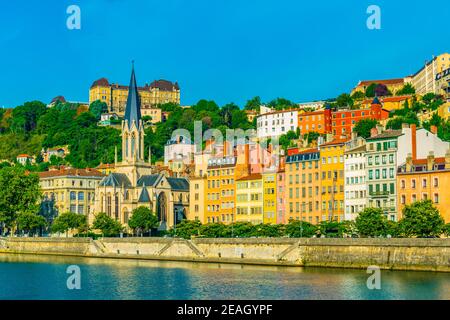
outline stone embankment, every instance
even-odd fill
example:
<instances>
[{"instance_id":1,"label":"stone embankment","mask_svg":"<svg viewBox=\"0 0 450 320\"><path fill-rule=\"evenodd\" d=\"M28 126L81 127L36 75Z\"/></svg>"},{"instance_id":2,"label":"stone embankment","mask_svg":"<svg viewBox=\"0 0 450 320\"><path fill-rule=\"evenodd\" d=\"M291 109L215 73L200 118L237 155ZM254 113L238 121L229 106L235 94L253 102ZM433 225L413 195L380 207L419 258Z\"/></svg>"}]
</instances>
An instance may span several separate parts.
<instances>
[{"instance_id":1,"label":"stone embankment","mask_svg":"<svg viewBox=\"0 0 450 320\"><path fill-rule=\"evenodd\" d=\"M271 265L358 268L365 268L371 265L376 265L383 269L402 270L417 270L450 272L450 239L342 239L320 238L303 239L277 238L196 239L190 240L166 238L105 238L97 240L78 238L0 238L0 253L10 253L62 255L93 257L164 260Z\"/></svg>"}]
</instances>

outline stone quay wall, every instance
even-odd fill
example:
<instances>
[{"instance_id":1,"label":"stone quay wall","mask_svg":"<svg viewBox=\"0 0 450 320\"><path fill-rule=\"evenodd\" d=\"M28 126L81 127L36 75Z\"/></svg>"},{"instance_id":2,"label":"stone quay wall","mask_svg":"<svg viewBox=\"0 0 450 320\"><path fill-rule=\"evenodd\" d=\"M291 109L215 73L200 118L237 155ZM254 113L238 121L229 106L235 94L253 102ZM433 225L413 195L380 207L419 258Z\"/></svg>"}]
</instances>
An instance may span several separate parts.
<instances>
[{"instance_id":1,"label":"stone quay wall","mask_svg":"<svg viewBox=\"0 0 450 320\"><path fill-rule=\"evenodd\" d=\"M215 239L199 238L190 240L167 238L106 238L95 240L88 238L13 238L0 238L0 253L14 253L81 256L86 257L94 257L186 261L269 265L359 268L366 268L371 265L376 265L383 269L450 272L450 239L390 239L368 238L352 239L312 238L308 239L278 238L223 238Z\"/></svg>"}]
</instances>

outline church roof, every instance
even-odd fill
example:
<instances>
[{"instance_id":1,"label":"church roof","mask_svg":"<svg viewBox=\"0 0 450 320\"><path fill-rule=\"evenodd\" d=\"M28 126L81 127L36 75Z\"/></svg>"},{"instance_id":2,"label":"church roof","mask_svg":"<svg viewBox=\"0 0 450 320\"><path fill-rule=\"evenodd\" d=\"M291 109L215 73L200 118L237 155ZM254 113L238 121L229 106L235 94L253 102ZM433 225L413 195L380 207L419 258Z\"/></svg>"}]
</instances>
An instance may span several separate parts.
<instances>
[{"instance_id":1,"label":"church roof","mask_svg":"<svg viewBox=\"0 0 450 320\"><path fill-rule=\"evenodd\" d=\"M157 174L153 174L151 175L144 175L139 178L137 182L137 186L154 186L162 177L161 175Z\"/></svg>"},{"instance_id":2,"label":"church roof","mask_svg":"<svg viewBox=\"0 0 450 320\"><path fill-rule=\"evenodd\" d=\"M150 197L146 187L145 188L145 184L140 194L138 201L140 203L146 203L150 202Z\"/></svg>"},{"instance_id":3,"label":"church roof","mask_svg":"<svg viewBox=\"0 0 450 320\"><path fill-rule=\"evenodd\" d=\"M128 94L124 120L128 120L128 128L130 128L134 120L137 127L139 124L139 120L141 119L140 102L136 81L134 69L134 64L133 64Z\"/></svg>"},{"instance_id":4,"label":"church roof","mask_svg":"<svg viewBox=\"0 0 450 320\"><path fill-rule=\"evenodd\" d=\"M173 191L189 191L189 183L187 179L183 178L174 178L168 177L167 180Z\"/></svg>"},{"instance_id":5,"label":"church roof","mask_svg":"<svg viewBox=\"0 0 450 320\"><path fill-rule=\"evenodd\" d=\"M126 187L130 187L131 183L126 174L120 173L111 173L100 182L99 186L110 186L121 187L122 185Z\"/></svg>"}]
</instances>

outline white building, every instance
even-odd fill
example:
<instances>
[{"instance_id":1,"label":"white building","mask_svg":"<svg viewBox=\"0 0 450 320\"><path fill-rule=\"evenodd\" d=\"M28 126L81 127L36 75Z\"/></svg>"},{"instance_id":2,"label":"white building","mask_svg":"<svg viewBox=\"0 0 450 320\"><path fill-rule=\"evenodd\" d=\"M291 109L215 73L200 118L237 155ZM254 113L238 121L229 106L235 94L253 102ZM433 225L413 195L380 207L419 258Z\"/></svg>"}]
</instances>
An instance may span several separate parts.
<instances>
[{"instance_id":1,"label":"white building","mask_svg":"<svg viewBox=\"0 0 450 320\"><path fill-rule=\"evenodd\" d=\"M289 131L296 131L298 124L298 110L281 110L283 111L278 111L262 114L257 117L257 137L262 138L277 137L287 133Z\"/></svg>"},{"instance_id":2,"label":"white building","mask_svg":"<svg viewBox=\"0 0 450 320\"><path fill-rule=\"evenodd\" d=\"M399 166L406 163L406 159L409 153L415 159L425 159L429 155L430 151L434 153L435 157L445 157L446 151L450 148L450 143L442 140L438 137L436 133L430 132L423 128L416 129L415 125L409 126L405 125L402 129L402 135L398 137L397 163Z\"/></svg>"},{"instance_id":3,"label":"white building","mask_svg":"<svg viewBox=\"0 0 450 320\"><path fill-rule=\"evenodd\" d=\"M348 142L345 147L344 160L344 177L345 181L344 188L344 205L345 209L344 218L346 220L355 220L359 213L365 209L367 201L366 166L366 157L365 159L366 148L365 141L361 137Z\"/></svg>"},{"instance_id":4,"label":"white building","mask_svg":"<svg viewBox=\"0 0 450 320\"><path fill-rule=\"evenodd\" d=\"M168 140L164 148L164 163L166 166L172 161L178 161L182 160L183 164L189 164L193 163L195 150L195 145L188 139L182 136L178 136L178 137Z\"/></svg>"}]
</instances>

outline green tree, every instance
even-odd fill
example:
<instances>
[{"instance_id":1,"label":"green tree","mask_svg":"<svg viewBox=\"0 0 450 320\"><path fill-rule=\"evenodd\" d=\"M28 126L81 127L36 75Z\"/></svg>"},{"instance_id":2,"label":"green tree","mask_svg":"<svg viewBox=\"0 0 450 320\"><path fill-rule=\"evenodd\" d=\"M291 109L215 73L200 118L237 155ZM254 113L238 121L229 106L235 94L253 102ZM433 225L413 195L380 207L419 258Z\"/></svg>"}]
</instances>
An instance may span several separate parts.
<instances>
[{"instance_id":1,"label":"green tree","mask_svg":"<svg viewBox=\"0 0 450 320\"><path fill-rule=\"evenodd\" d=\"M13 109L10 127L13 132L17 132L21 131L27 133L28 133L36 129L38 119L42 115L47 111L46 105L39 101L33 101L29 102L25 102L24 104Z\"/></svg>"},{"instance_id":2,"label":"green tree","mask_svg":"<svg viewBox=\"0 0 450 320\"><path fill-rule=\"evenodd\" d=\"M340 223L336 221L323 221L318 225L318 229L321 235L325 235L327 237L337 237L342 236L341 231L342 233L342 228L340 227Z\"/></svg>"},{"instance_id":3,"label":"green tree","mask_svg":"<svg viewBox=\"0 0 450 320\"><path fill-rule=\"evenodd\" d=\"M214 238L227 237L229 232L228 228L222 223L211 223L207 224L201 225L200 230L200 234L205 237L210 238Z\"/></svg>"},{"instance_id":4,"label":"green tree","mask_svg":"<svg viewBox=\"0 0 450 320\"><path fill-rule=\"evenodd\" d=\"M128 222L128 226L133 229L136 234L137 234L149 231L150 233L152 228L157 228L159 223L158 219L148 207L140 206L132 211L132 215Z\"/></svg>"},{"instance_id":5,"label":"green tree","mask_svg":"<svg viewBox=\"0 0 450 320\"><path fill-rule=\"evenodd\" d=\"M378 123L378 121L374 119L363 119L359 121L358 121L354 127L353 130L355 132L361 137L365 139L369 137L370 137L371 129L376 127Z\"/></svg>"},{"instance_id":6,"label":"green tree","mask_svg":"<svg viewBox=\"0 0 450 320\"><path fill-rule=\"evenodd\" d=\"M25 169L18 166L12 167L5 167L0 170L0 223L4 223L5 227L12 227L17 218L18 214L23 214L27 213L36 214L39 210L39 203L42 197L42 196L39 184L39 177L35 174L25 172Z\"/></svg>"},{"instance_id":7,"label":"green tree","mask_svg":"<svg viewBox=\"0 0 450 320\"><path fill-rule=\"evenodd\" d=\"M240 238L251 237L255 232L255 225L249 222L236 222L227 226L229 230L227 233L232 235L234 237L242 237Z\"/></svg>"},{"instance_id":8,"label":"green tree","mask_svg":"<svg viewBox=\"0 0 450 320\"><path fill-rule=\"evenodd\" d=\"M375 97L375 89L377 85L376 83L374 83L370 84L366 89L365 92L365 96L369 98Z\"/></svg>"},{"instance_id":9,"label":"green tree","mask_svg":"<svg viewBox=\"0 0 450 320\"><path fill-rule=\"evenodd\" d=\"M259 112L260 111L260 107L262 104L261 100L259 96L255 96L255 97L247 101L244 107L245 110L255 110Z\"/></svg>"},{"instance_id":10,"label":"green tree","mask_svg":"<svg viewBox=\"0 0 450 320\"><path fill-rule=\"evenodd\" d=\"M441 235L445 223L437 208L432 204L431 200L423 200L415 202L410 205L406 205L403 209L403 217L399 223L402 234L408 237L414 236L419 237L437 237Z\"/></svg>"},{"instance_id":11,"label":"green tree","mask_svg":"<svg viewBox=\"0 0 450 320\"><path fill-rule=\"evenodd\" d=\"M17 219L17 229L26 233L35 233L36 229L42 228L46 226L46 222L45 218L41 216L34 213L28 212L22 212L18 214Z\"/></svg>"},{"instance_id":12,"label":"green tree","mask_svg":"<svg viewBox=\"0 0 450 320\"><path fill-rule=\"evenodd\" d=\"M365 208L362 212L361 211L355 221L357 230L361 236L366 237L382 236L386 235L387 229L387 219L380 208Z\"/></svg>"},{"instance_id":13,"label":"green tree","mask_svg":"<svg viewBox=\"0 0 450 320\"><path fill-rule=\"evenodd\" d=\"M318 228L310 223L309 222L296 220L291 219L287 225L286 224L284 234L292 238L309 237L307 238L314 236L316 233Z\"/></svg>"},{"instance_id":14,"label":"green tree","mask_svg":"<svg viewBox=\"0 0 450 320\"><path fill-rule=\"evenodd\" d=\"M101 212L96 215L94 220L93 223L92 228L95 229L101 230L102 234L105 236L113 236L123 232L123 227L119 222L112 218L107 215L106 213Z\"/></svg>"},{"instance_id":15,"label":"green tree","mask_svg":"<svg viewBox=\"0 0 450 320\"><path fill-rule=\"evenodd\" d=\"M106 103L99 100L96 100L92 102L89 107L89 110L94 116L97 121L100 120L101 116L102 113L106 113L108 112L108 108Z\"/></svg>"},{"instance_id":16,"label":"green tree","mask_svg":"<svg viewBox=\"0 0 450 320\"><path fill-rule=\"evenodd\" d=\"M450 223L448 223L444 225L443 230L444 234L448 237L450 237Z\"/></svg>"},{"instance_id":17,"label":"green tree","mask_svg":"<svg viewBox=\"0 0 450 320\"><path fill-rule=\"evenodd\" d=\"M309 144L314 141L315 141L319 138L320 134L318 132L314 132L312 131L303 135L303 139L307 140L308 145Z\"/></svg>"},{"instance_id":18,"label":"green tree","mask_svg":"<svg viewBox=\"0 0 450 320\"><path fill-rule=\"evenodd\" d=\"M200 231L202 224L197 220L187 220L185 219L176 225L176 229L172 228L169 233L169 234L186 239L190 239L193 237L198 236L200 235Z\"/></svg>"},{"instance_id":19,"label":"green tree","mask_svg":"<svg viewBox=\"0 0 450 320\"><path fill-rule=\"evenodd\" d=\"M352 101L358 100L356 101L362 100L366 97L365 96L364 92L360 91L358 91L354 92L351 96L351 98L354 100Z\"/></svg>"},{"instance_id":20,"label":"green tree","mask_svg":"<svg viewBox=\"0 0 450 320\"><path fill-rule=\"evenodd\" d=\"M68 231L73 230L78 230L78 232L82 232L87 230L87 217L84 215L78 214L71 212L66 212L57 216L53 222L50 230L54 233L66 233L66 238L68 235Z\"/></svg>"},{"instance_id":21,"label":"green tree","mask_svg":"<svg viewBox=\"0 0 450 320\"><path fill-rule=\"evenodd\" d=\"M253 236L260 237L281 237L283 234L283 225L277 224L266 224L262 223L255 226L253 232Z\"/></svg>"},{"instance_id":22,"label":"green tree","mask_svg":"<svg viewBox=\"0 0 450 320\"><path fill-rule=\"evenodd\" d=\"M400 90L399 89L396 93L397 96L404 95L410 95L415 94L415 89L410 83L406 83Z\"/></svg>"},{"instance_id":23,"label":"green tree","mask_svg":"<svg viewBox=\"0 0 450 320\"><path fill-rule=\"evenodd\" d=\"M336 103L339 109L340 108L350 108L353 106L354 102L350 95L346 93L343 93L336 98Z\"/></svg>"}]
</instances>

